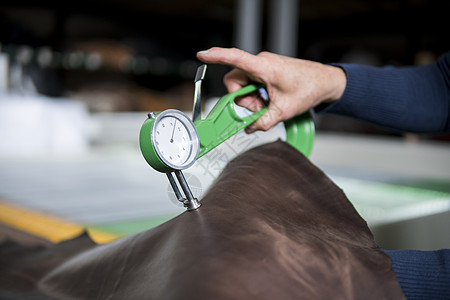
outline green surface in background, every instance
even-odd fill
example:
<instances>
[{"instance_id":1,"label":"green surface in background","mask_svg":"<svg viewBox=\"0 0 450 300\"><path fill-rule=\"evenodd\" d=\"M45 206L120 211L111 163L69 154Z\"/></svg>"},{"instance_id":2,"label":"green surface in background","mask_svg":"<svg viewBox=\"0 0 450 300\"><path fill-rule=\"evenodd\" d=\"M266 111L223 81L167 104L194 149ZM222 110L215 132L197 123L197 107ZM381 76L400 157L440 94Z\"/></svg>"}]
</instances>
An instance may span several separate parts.
<instances>
[{"instance_id":1,"label":"green surface in background","mask_svg":"<svg viewBox=\"0 0 450 300\"><path fill-rule=\"evenodd\" d=\"M96 225L86 226L90 229L94 229L107 233L116 235L122 237L129 236L141 232L155 227L175 217L177 215L172 215L170 216L163 216L146 219L132 220L120 222L109 224Z\"/></svg>"},{"instance_id":2,"label":"green surface in background","mask_svg":"<svg viewBox=\"0 0 450 300\"><path fill-rule=\"evenodd\" d=\"M378 221L395 212L424 202L435 203L450 202L450 183L440 180L434 181L429 179L422 181L396 183L386 183L362 180L344 177L332 177L333 181L343 190L348 198L354 205L357 210L366 221ZM177 214L144 219L124 221L111 224L93 225L87 227L93 229L123 237L132 235L155 227L175 217Z\"/></svg>"},{"instance_id":3,"label":"green surface in background","mask_svg":"<svg viewBox=\"0 0 450 300\"><path fill-rule=\"evenodd\" d=\"M398 183L387 183L361 180L352 178L338 177L334 177L333 181L341 188L363 218L370 223L373 222L383 222L387 217L397 215L399 216L407 210L410 217L419 216L422 214L425 207L431 211L446 209L450 208L450 193L446 192L450 184L441 180L436 181L430 180Z\"/></svg>"},{"instance_id":4,"label":"green surface in background","mask_svg":"<svg viewBox=\"0 0 450 300\"><path fill-rule=\"evenodd\" d=\"M422 179L418 180L408 180L391 182L391 184L393 184L399 186L405 186L424 189L432 191L436 191L450 194L450 182L445 180L439 179Z\"/></svg>"}]
</instances>

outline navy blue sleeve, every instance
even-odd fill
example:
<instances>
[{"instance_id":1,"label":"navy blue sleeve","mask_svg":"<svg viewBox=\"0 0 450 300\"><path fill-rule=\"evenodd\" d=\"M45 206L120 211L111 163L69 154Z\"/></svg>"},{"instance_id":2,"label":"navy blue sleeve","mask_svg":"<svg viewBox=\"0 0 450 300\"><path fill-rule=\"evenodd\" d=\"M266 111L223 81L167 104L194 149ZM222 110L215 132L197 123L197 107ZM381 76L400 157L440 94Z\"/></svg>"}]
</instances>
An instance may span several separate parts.
<instances>
[{"instance_id":1,"label":"navy blue sleeve","mask_svg":"<svg viewBox=\"0 0 450 300\"><path fill-rule=\"evenodd\" d=\"M445 132L450 130L450 51L439 58L437 62L426 66L394 67L390 66L382 67L377 67L355 64L334 64L341 67L346 72L347 80L347 86L341 99L323 109L318 107L317 111L346 115L370 122L384 127L403 132L431 133L438 132Z\"/></svg>"},{"instance_id":2,"label":"navy blue sleeve","mask_svg":"<svg viewBox=\"0 0 450 300\"><path fill-rule=\"evenodd\" d=\"M393 268L396 274L401 287L407 299L450 299L450 249L442 249L444 250L430 251L406 250L382 250L390 256Z\"/></svg>"}]
</instances>

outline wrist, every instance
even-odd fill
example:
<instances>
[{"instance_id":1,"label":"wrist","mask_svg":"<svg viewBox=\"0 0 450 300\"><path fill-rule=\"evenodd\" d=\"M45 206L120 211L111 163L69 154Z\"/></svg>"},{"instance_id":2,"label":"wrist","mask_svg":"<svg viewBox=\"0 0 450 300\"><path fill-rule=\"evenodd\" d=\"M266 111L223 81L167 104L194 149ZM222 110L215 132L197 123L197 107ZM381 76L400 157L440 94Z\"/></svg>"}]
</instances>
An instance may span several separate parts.
<instances>
[{"instance_id":1,"label":"wrist","mask_svg":"<svg viewBox=\"0 0 450 300\"><path fill-rule=\"evenodd\" d=\"M347 81L346 73L341 67L337 66L326 65L327 70L326 74L326 81L328 86L328 90L324 98L323 102L329 103L334 102L340 99L344 93L346 87Z\"/></svg>"}]
</instances>

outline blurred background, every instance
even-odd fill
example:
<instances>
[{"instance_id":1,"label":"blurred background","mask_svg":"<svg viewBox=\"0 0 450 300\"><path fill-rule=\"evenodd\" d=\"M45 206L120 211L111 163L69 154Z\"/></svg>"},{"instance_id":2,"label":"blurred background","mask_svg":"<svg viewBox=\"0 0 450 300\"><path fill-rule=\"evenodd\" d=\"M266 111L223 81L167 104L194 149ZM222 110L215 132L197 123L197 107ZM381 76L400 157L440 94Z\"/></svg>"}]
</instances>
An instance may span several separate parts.
<instances>
[{"instance_id":1,"label":"blurred background","mask_svg":"<svg viewBox=\"0 0 450 300\"><path fill-rule=\"evenodd\" d=\"M138 142L139 130L148 112L174 108L188 112L192 111L195 70L201 63L195 59L196 52L213 46L238 47L255 54L264 50L325 63L352 62L378 66L389 64L399 66L431 63L450 48L446 17L450 4L445 1L410 0L379 1L359 0L194 0L190 1L172 0L101 0L55 1L3 0L0 6L0 200L4 206L0 221L9 226L20 226L27 222L21 209L120 236L129 235L152 227L184 211L174 199L165 176L152 170L141 157ZM317 137L311 160L328 174L343 190L369 224L381 246L389 249L412 248L427 250L450 246L450 180L449 135L405 135L341 116L316 115ZM250 136L240 133L185 172L189 181L199 199L230 159L253 146L284 137L283 128L278 127L268 133L258 133ZM206 113L220 96L226 93L222 80L229 67L210 65L203 84L203 105ZM18 208L18 222L7 221L11 214L9 208Z\"/></svg>"}]
</instances>

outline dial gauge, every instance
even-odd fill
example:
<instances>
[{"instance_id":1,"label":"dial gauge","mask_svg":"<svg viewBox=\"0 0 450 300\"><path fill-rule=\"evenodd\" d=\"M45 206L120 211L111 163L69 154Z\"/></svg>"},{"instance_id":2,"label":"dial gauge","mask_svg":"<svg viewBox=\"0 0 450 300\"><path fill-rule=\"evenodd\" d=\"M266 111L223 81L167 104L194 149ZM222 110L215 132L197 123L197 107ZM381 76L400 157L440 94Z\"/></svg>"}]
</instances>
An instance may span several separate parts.
<instances>
[{"instance_id":1,"label":"dial gauge","mask_svg":"<svg viewBox=\"0 0 450 300\"><path fill-rule=\"evenodd\" d=\"M190 167L195 161L198 155L200 146L199 143L198 133L191 119L186 116L183 112L172 109L164 111L157 116L153 125L152 134L152 143L158 156L164 164L175 170L181 170Z\"/></svg>"}]
</instances>

